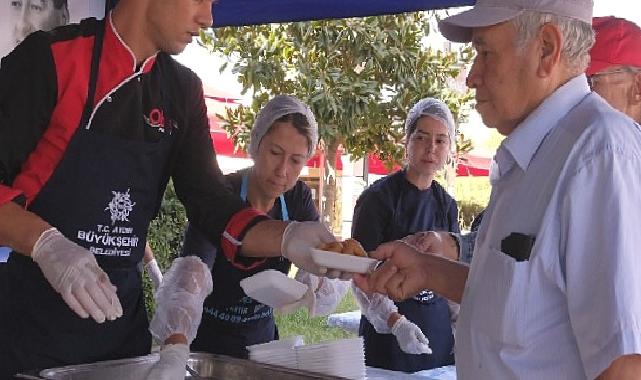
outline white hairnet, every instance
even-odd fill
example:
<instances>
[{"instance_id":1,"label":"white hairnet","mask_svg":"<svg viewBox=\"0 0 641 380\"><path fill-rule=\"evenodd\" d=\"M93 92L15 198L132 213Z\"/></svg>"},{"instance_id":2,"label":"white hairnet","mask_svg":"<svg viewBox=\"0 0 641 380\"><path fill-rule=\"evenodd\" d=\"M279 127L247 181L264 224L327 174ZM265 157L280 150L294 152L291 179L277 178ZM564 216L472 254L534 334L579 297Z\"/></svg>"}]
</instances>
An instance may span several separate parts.
<instances>
[{"instance_id":1,"label":"white hairnet","mask_svg":"<svg viewBox=\"0 0 641 380\"><path fill-rule=\"evenodd\" d=\"M455 123L450 110L446 104L439 100L434 98L423 98L416 103L408 112L405 124L405 135L408 140L409 138L416 128L417 121L424 116L429 116L443 123L447 129L450 139L451 147L455 146Z\"/></svg>"},{"instance_id":2,"label":"white hairnet","mask_svg":"<svg viewBox=\"0 0 641 380\"><path fill-rule=\"evenodd\" d=\"M299 113L306 117L309 124L309 128L306 136L309 140L308 157L311 157L315 151L318 140L318 127L314 116L309 107L295 97L286 95L278 95L268 102L260 111L257 116L252 129L248 150L250 155L254 158L258 156L258 149L262 139L276 120L286 115L294 113Z\"/></svg>"}]
</instances>

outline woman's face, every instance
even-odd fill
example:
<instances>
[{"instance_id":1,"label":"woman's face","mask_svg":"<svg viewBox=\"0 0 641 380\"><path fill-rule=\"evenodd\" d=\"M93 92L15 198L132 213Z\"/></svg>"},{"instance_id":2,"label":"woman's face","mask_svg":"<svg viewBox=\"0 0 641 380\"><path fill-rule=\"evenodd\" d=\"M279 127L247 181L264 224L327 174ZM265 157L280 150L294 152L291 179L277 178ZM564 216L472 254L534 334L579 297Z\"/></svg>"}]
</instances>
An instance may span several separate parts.
<instances>
[{"instance_id":1,"label":"woman's face","mask_svg":"<svg viewBox=\"0 0 641 380\"><path fill-rule=\"evenodd\" d=\"M254 160L253 178L257 181L259 191L265 195L276 198L294 186L308 158L308 142L306 137L293 127L292 122L275 122L262 139L258 149L258 155Z\"/></svg>"},{"instance_id":2,"label":"woman's face","mask_svg":"<svg viewBox=\"0 0 641 380\"><path fill-rule=\"evenodd\" d=\"M409 167L417 173L423 175L433 175L439 170L443 168L450 152L450 140L446 126L440 121L427 116L423 116L417 122L416 128L410 137L406 144L406 151Z\"/></svg>"}]
</instances>

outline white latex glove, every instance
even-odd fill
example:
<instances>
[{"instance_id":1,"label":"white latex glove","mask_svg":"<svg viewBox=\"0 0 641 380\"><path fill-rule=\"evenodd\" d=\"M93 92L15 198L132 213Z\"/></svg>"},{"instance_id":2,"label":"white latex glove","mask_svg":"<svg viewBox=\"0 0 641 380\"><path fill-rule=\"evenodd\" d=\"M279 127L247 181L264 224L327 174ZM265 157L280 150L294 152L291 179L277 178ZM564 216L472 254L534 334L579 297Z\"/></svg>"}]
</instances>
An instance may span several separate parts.
<instances>
[{"instance_id":1,"label":"white latex glove","mask_svg":"<svg viewBox=\"0 0 641 380\"><path fill-rule=\"evenodd\" d=\"M317 289L319 282L319 278L315 276L308 278L311 279L307 282L304 282L308 287L306 292L301 299L289 304L279 307L275 309L278 313L282 314L286 314L294 312L298 309L302 307L307 308L310 316L313 316L315 312L315 290ZM297 278L295 279L302 282Z\"/></svg>"},{"instance_id":2,"label":"white latex glove","mask_svg":"<svg viewBox=\"0 0 641 380\"><path fill-rule=\"evenodd\" d=\"M156 311L149 327L151 333L159 342L163 342L170 336L174 334L181 334L185 336L190 344L194 339L202 317L203 303L206 297L212 290L212 279L210 270L198 257L190 256L176 259L166 274L156 294Z\"/></svg>"},{"instance_id":3,"label":"white latex glove","mask_svg":"<svg viewBox=\"0 0 641 380\"><path fill-rule=\"evenodd\" d=\"M299 268L316 275L328 275L339 276L343 273L334 271L328 273L327 268L318 266L312 259L310 250L336 240L323 224L319 222L290 222L286 227L284 231L281 243L281 253Z\"/></svg>"},{"instance_id":4,"label":"white latex glove","mask_svg":"<svg viewBox=\"0 0 641 380\"><path fill-rule=\"evenodd\" d=\"M362 313L374 327L377 333L383 334L387 334L391 332L388 321L392 313L398 313L398 308L391 299L379 293L373 293L370 297L352 283L352 289L353 293Z\"/></svg>"},{"instance_id":5,"label":"white latex glove","mask_svg":"<svg viewBox=\"0 0 641 380\"><path fill-rule=\"evenodd\" d=\"M97 323L103 323L105 319L114 320L123 315L122 307L116 293L116 289L110 281L107 275L98 265L94 256L86 249L69 240L55 228L50 228L42 233L34 245L31 257L39 266L47 280L56 291L61 294L62 298L73 311L82 318L92 317Z\"/></svg>"},{"instance_id":6,"label":"white latex glove","mask_svg":"<svg viewBox=\"0 0 641 380\"><path fill-rule=\"evenodd\" d=\"M163 275L155 258L150 261L144 265L144 267L151 280L153 284L154 291L157 291L163 279Z\"/></svg>"},{"instance_id":7,"label":"white latex glove","mask_svg":"<svg viewBox=\"0 0 641 380\"><path fill-rule=\"evenodd\" d=\"M401 316L394 324L391 329L391 332L396 338L402 351L409 354L431 354L432 350L429 346L429 342L419 327L405 318L404 316Z\"/></svg>"},{"instance_id":8,"label":"white latex glove","mask_svg":"<svg viewBox=\"0 0 641 380\"><path fill-rule=\"evenodd\" d=\"M303 270L298 270L295 279L301 282L315 287L314 296L314 311L309 313L314 316L322 316L327 315L334 311L346 293L350 285L350 281L346 281L339 279L332 279L324 277L318 277ZM317 279L317 285L313 280Z\"/></svg>"},{"instance_id":9,"label":"white latex glove","mask_svg":"<svg viewBox=\"0 0 641 380\"><path fill-rule=\"evenodd\" d=\"M151 370L145 379L152 380L184 380L186 373L186 366L189 355L189 347L184 344L172 344L164 346L160 352L160 357L158 361L151 369Z\"/></svg>"}]
</instances>

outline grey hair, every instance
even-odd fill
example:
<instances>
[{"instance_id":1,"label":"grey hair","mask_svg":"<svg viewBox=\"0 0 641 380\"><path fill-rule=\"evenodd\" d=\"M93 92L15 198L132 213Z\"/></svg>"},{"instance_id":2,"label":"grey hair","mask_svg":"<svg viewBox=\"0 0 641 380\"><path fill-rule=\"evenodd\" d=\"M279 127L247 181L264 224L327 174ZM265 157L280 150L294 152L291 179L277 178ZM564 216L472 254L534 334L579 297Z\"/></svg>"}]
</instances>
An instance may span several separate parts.
<instances>
[{"instance_id":1,"label":"grey hair","mask_svg":"<svg viewBox=\"0 0 641 380\"><path fill-rule=\"evenodd\" d=\"M561 55L568 65L571 70L577 74L585 71L590 61L590 57L589 52L595 41L595 34L591 25L583 21L577 19L546 13L530 10L525 10L513 19L512 22L517 32L517 48L524 49L527 42L533 38L541 26L547 23L551 23L557 26L562 33L564 44L561 51Z\"/></svg>"}]
</instances>

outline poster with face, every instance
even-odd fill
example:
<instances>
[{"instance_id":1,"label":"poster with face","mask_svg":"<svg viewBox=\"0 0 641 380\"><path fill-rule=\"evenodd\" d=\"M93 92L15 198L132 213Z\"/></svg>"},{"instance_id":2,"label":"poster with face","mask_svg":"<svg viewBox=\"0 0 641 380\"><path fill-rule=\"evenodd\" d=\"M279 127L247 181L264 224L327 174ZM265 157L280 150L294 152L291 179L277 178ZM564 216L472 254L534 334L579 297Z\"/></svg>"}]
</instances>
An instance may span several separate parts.
<instances>
[{"instance_id":1,"label":"poster with face","mask_svg":"<svg viewBox=\"0 0 641 380\"><path fill-rule=\"evenodd\" d=\"M0 57L5 56L32 32L39 30L47 31L69 23L76 23L85 18L89 17L104 18L105 0L0 0L0 19L4 21L0 22Z\"/></svg>"}]
</instances>

